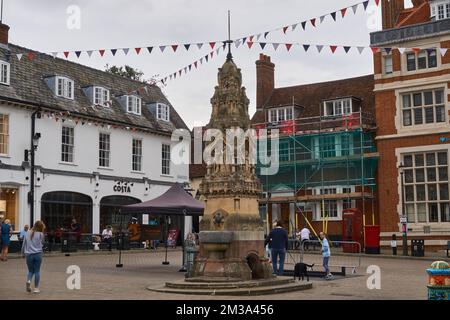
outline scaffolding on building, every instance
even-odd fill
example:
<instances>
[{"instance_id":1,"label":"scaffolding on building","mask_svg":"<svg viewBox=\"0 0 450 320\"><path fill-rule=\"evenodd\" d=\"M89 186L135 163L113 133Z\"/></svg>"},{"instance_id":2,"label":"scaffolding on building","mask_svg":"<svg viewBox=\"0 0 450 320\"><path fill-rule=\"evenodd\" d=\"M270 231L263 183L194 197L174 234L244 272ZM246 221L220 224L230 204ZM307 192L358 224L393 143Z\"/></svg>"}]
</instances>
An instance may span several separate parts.
<instances>
[{"instance_id":1,"label":"scaffolding on building","mask_svg":"<svg viewBox=\"0 0 450 320\"><path fill-rule=\"evenodd\" d=\"M355 201L360 201L364 220L369 216L371 224L375 224L375 178L378 156L375 145L375 123L372 115L359 112L337 116L325 116L302 118L274 123L269 122L254 124L254 129L279 129L279 170L277 174L260 176L263 187L263 197L260 201L260 205L265 205L265 211L267 216L269 203L286 203L293 204L298 212L307 220L304 213L312 206L320 206L320 212L323 225L323 230L327 231L328 226L327 205L334 200L345 200L350 208ZM296 232L297 222L290 221L289 230ZM370 212L366 212L366 201L371 201ZM258 164L258 173L262 165ZM270 231L269 220L267 226Z\"/></svg>"}]
</instances>

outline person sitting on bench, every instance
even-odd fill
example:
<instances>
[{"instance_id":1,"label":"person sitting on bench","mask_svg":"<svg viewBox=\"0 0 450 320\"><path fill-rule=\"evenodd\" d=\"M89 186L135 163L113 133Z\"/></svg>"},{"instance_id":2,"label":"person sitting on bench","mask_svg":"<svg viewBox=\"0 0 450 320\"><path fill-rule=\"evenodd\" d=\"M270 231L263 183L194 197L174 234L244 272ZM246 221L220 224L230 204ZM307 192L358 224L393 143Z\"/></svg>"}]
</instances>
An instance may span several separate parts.
<instances>
[{"instance_id":1,"label":"person sitting on bench","mask_svg":"<svg viewBox=\"0 0 450 320\"><path fill-rule=\"evenodd\" d=\"M112 228L109 224L103 231L102 234L102 238L103 242L107 243L108 245L108 250L111 251L112 249Z\"/></svg>"}]
</instances>

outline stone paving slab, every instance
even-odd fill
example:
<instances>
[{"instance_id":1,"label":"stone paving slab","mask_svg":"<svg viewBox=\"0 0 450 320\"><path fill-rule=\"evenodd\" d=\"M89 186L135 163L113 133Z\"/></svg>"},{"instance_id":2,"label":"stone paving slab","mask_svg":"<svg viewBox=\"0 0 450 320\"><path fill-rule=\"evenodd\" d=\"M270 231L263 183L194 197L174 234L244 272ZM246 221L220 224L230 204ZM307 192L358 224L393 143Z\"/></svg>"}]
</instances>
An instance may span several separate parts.
<instances>
[{"instance_id":1,"label":"stone paving slab","mask_svg":"<svg viewBox=\"0 0 450 320\"><path fill-rule=\"evenodd\" d=\"M178 272L181 265L181 252L173 251L169 252L168 258L170 265L166 266L162 264L165 255L163 251L149 251L145 252L123 252L123 268L114 267L118 261L118 254L114 252L110 254L45 257L43 263L41 274L41 294L30 294L25 291L26 267L24 259L11 259L6 262L0 262L0 299L55 300L103 300L107 299L120 300L134 299L169 300L219 300L228 299L227 297L203 296L190 296L149 291L146 287L161 286L166 282L184 280L184 273ZM261 296L257 297L258 300L315 300L320 299L333 300L350 299L354 300L403 299L427 299L427 275L425 271L430 265L430 261L377 258L367 259L363 257L361 267L357 269L357 276L349 276L331 281L324 281L314 278L310 279L313 284L313 288L309 290ZM70 275L66 274L67 266L76 265L81 268L81 290L67 290L66 282ZM369 290L366 283L369 276L366 272L368 265L380 266L381 272L381 290ZM255 297L241 296L239 300L255 299ZM320 270L321 266L316 266L315 270Z\"/></svg>"}]
</instances>

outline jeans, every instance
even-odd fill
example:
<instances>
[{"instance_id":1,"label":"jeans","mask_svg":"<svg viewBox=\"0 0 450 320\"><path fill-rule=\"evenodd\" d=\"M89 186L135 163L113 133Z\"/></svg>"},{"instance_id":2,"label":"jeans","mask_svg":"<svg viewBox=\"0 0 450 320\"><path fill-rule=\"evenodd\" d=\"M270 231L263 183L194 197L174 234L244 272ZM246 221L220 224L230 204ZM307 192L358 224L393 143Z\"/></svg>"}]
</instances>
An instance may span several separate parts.
<instances>
[{"instance_id":1,"label":"jeans","mask_svg":"<svg viewBox=\"0 0 450 320\"><path fill-rule=\"evenodd\" d=\"M273 273L279 275L279 276L283 275L284 269L284 263L286 252L286 250L284 249L272 249L271 252L272 257ZM279 256L279 269L277 269L277 262Z\"/></svg>"},{"instance_id":2,"label":"jeans","mask_svg":"<svg viewBox=\"0 0 450 320\"><path fill-rule=\"evenodd\" d=\"M39 288L40 276L40 269L42 261L42 253L37 253L35 254L30 254L26 255L26 262L28 269L27 281L31 281L34 274L35 280L35 288Z\"/></svg>"},{"instance_id":3,"label":"jeans","mask_svg":"<svg viewBox=\"0 0 450 320\"><path fill-rule=\"evenodd\" d=\"M329 257L323 257L323 266L325 270L326 275L328 275L330 273L328 264L329 262Z\"/></svg>"}]
</instances>

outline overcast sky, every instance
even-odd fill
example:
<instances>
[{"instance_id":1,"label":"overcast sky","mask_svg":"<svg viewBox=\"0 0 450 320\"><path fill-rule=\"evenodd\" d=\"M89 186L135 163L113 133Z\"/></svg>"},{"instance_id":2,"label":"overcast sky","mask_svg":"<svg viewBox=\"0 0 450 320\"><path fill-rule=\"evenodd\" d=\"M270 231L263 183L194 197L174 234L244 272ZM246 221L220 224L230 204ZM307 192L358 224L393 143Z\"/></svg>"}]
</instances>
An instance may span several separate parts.
<instances>
[{"instance_id":1,"label":"overcast sky","mask_svg":"<svg viewBox=\"0 0 450 320\"><path fill-rule=\"evenodd\" d=\"M224 1L206 0L34 0L5 0L3 22L11 26L9 42L43 52L154 46L177 43L181 44L225 40L227 36L227 11L232 10L232 38L240 38L316 17L362 1L358 0L230 0ZM361 55L355 50L346 55L341 49L333 55L327 47L320 55L314 49L306 53L298 47L293 47L288 54L282 46L275 52L271 46L267 46L264 53L270 55L276 66L276 87L319 82L369 74L373 72L371 52L367 50ZM272 32L266 41L314 44L369 45L369 33L380 29L379 14L374 13L374 0L370 0L368 12L364 12L361 6L355 16L350 10L343 20L338 13L337 23L329 17L314 29L308 24L306 32L299 26L293 33ZM206 124L210 116L210 102L217 80L217 68L223 64L226 54L221 54L199 69L168 83L163 90L189 127ZM157 49L150 55L143 51L138 57L133 51L126 57L120 51L114 58L109 52L101 59L97 53L90 58L83 56L79 60L72 54L72 59L92 67L103 69L106 64L115 65L128 64L145 72L145 77L150 78L154 75L166 75L174 72L200 58L211 50L207 45L200 50L195 47L187 51L181 46L175 54L169 47L163 54ZM234 60L242 70L244 84L251 102L250 113L255 112L255 82L256 78L255 63L261 51L257 44L250 51L246 45L237 49L233 46ZM69 29L66 22L70 17L66 10L72 5L79 6L81 14L81 29Z\"/></svg>"}]
</instances>

